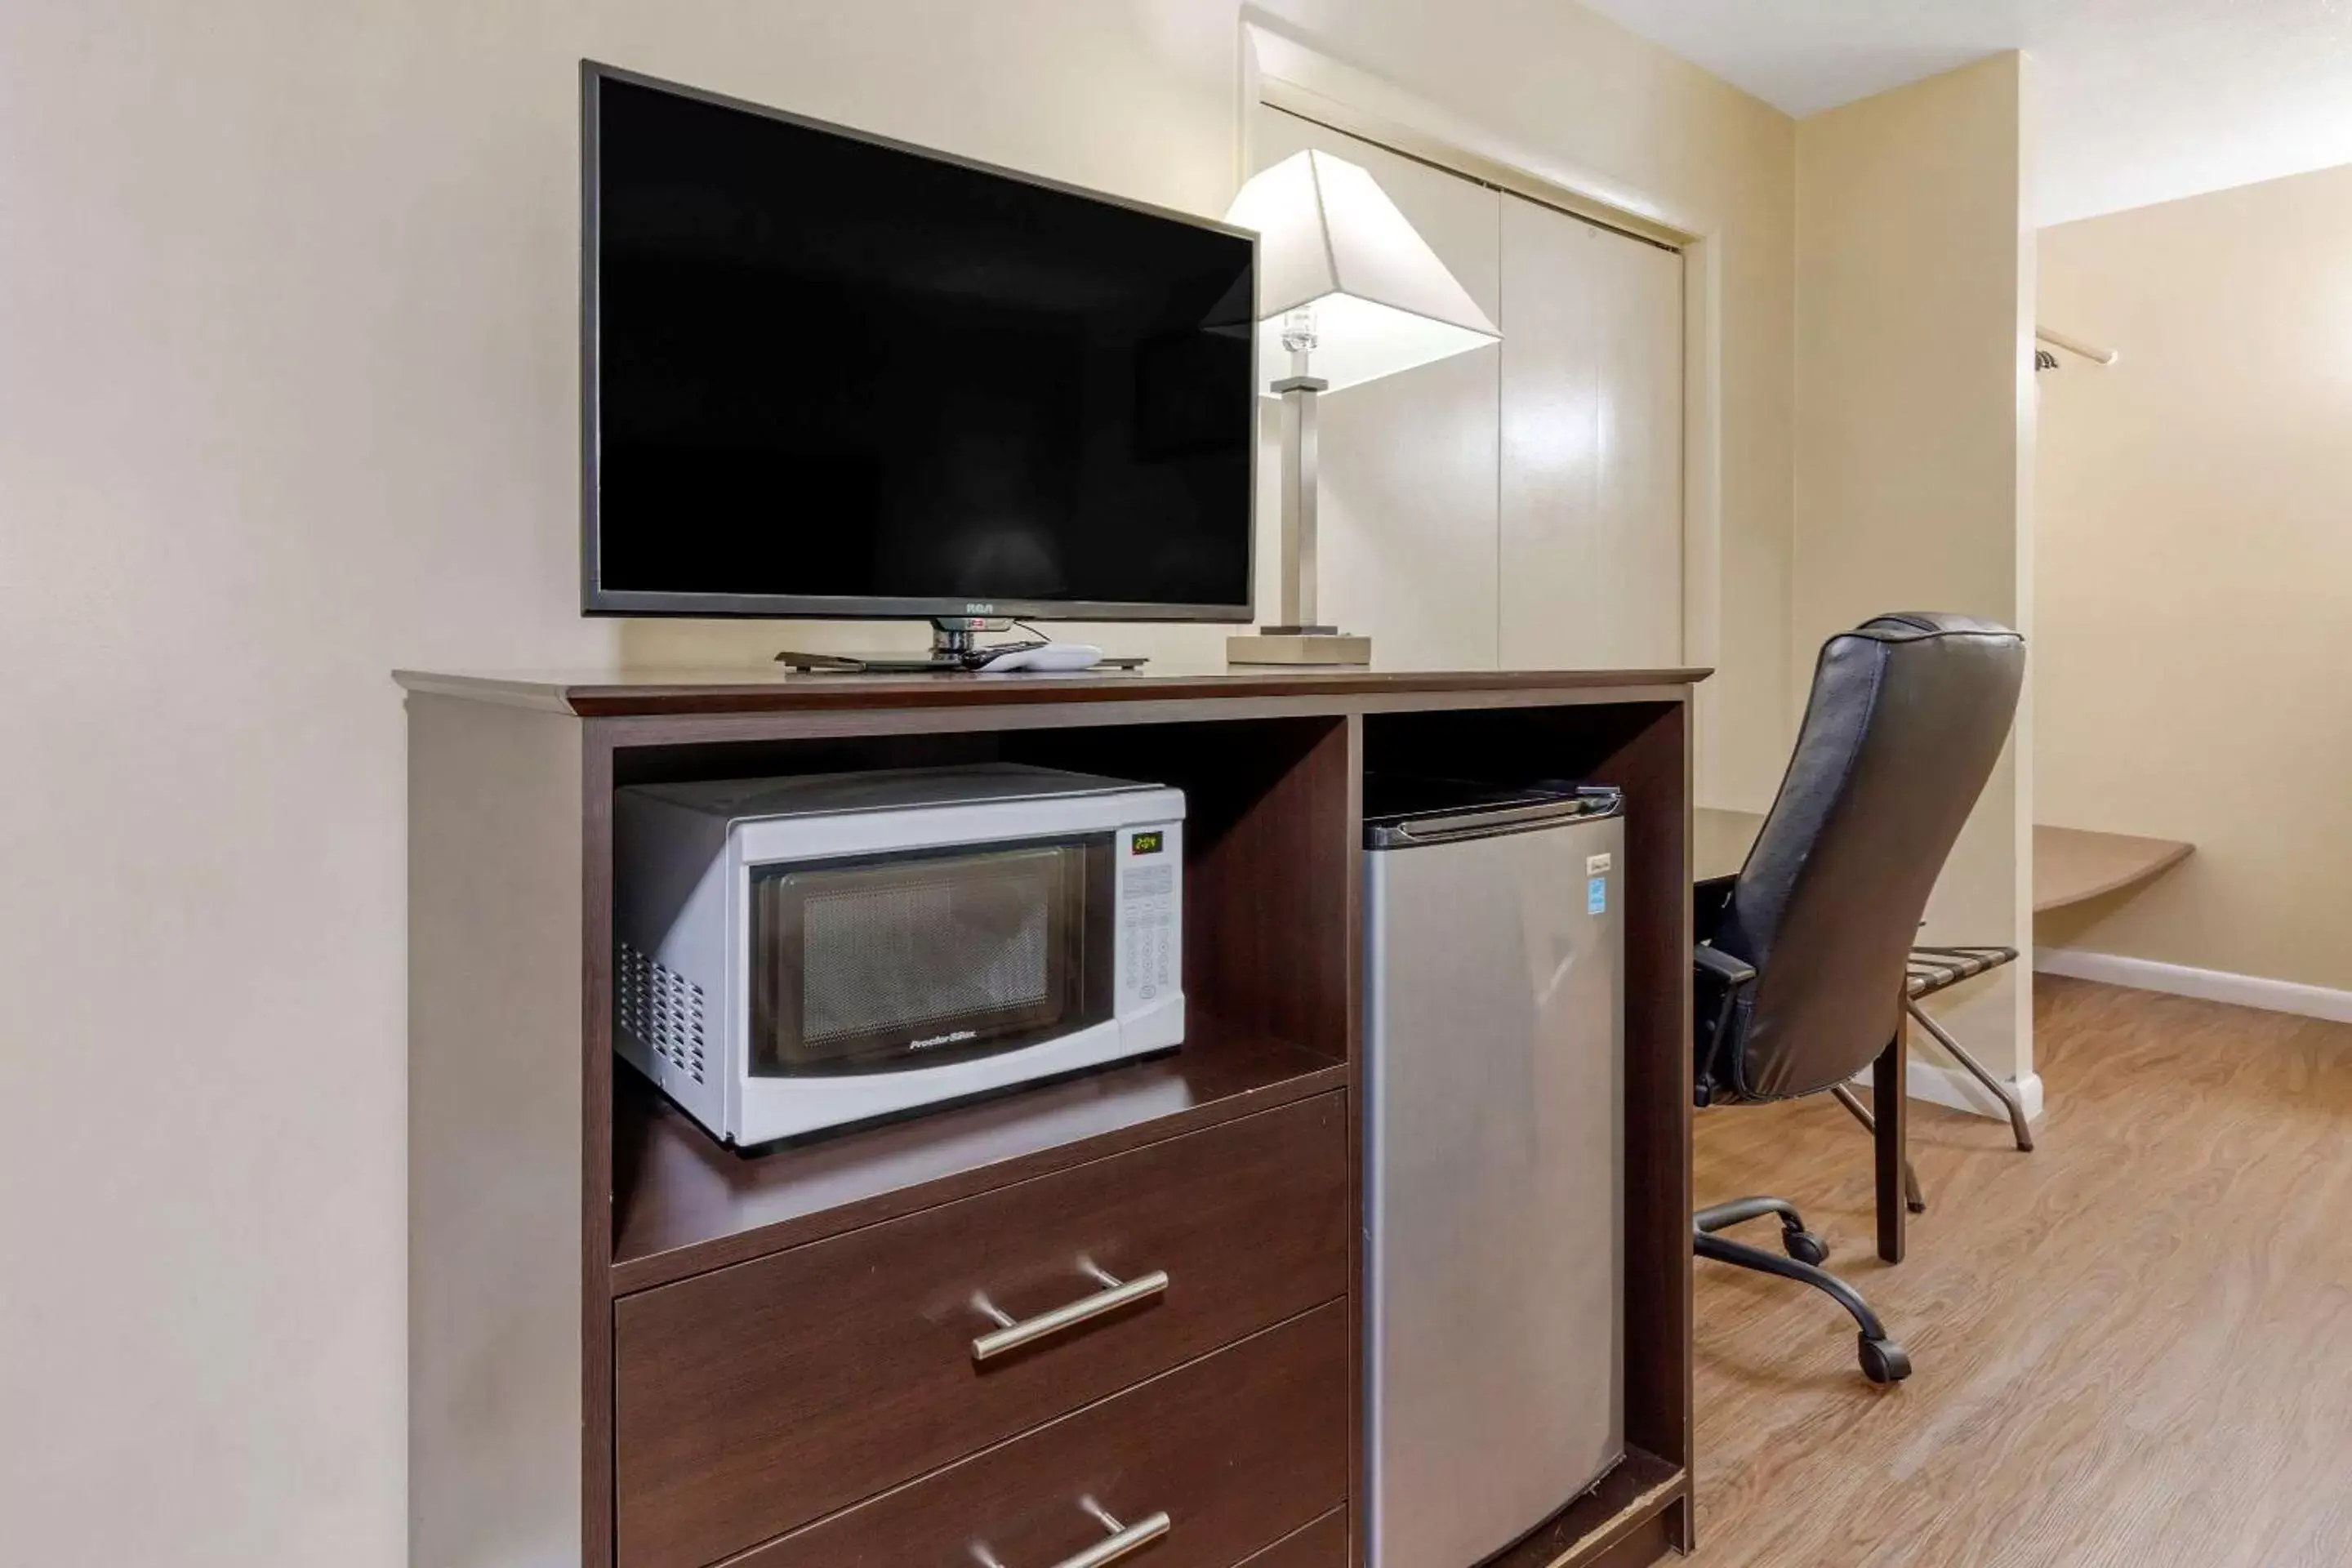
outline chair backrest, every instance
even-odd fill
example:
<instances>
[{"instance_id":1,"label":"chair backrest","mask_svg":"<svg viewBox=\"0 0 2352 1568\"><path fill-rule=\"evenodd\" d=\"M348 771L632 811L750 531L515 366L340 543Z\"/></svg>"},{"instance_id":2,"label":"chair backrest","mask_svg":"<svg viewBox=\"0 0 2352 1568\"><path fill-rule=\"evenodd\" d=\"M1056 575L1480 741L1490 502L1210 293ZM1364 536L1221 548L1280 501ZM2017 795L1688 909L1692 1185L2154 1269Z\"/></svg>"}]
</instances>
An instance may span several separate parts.
<instances>
[{"instance_id":1,"label":"chair backrest","mask_svg":"<svg viewBox=\"0 0 2352 1568\"><path fill-rule=\"evenodd\" d=\"M1780 1099L1819 1091L1856 1074L1885 1047L1897 1031L1908 955L1934 883L1999 756L2015 713L2026 660L2022 637L1994 623L1940 613L1884 615L1824 643L1790 768L1712 935L1714 945L1758 969L1728 1027L1716 1075L1743 1099Z\"/></svg>"}]
</instances>

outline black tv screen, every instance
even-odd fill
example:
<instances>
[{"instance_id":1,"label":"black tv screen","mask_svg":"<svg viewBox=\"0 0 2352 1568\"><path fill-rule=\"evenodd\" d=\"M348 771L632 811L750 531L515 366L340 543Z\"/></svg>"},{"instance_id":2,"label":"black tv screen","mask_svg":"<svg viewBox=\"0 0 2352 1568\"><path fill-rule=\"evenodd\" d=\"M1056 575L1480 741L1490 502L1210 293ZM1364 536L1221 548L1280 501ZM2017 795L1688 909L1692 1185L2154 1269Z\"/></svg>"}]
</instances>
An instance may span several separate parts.
<instances>
[{"instance_id":1,"label":"black tv screen","mask_svg":"<svg viewBox=\"0 0 2352 1568\"><path fill-rule=\"evenodd\" d=\"M590 66L583 71L586 177L584 310L584 609L599 613L884 616L1001 615L1247 620L1252 613L1255 240L1244 231L1102 197Z\"/></svg>"}]
</instances>

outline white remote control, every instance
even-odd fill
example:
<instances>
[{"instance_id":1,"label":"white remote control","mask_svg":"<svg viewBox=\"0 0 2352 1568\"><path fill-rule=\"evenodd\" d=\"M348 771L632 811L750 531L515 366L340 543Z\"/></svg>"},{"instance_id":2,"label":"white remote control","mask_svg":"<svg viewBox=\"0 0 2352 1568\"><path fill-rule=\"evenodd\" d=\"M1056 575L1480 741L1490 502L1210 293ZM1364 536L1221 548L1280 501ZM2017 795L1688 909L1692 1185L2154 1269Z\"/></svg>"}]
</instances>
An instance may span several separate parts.
<instances>
[{"instance_id":1,"label":"white remote control","mask_svg":"<svg viewBox=\"0 0 2352 1568\"><path fill-rule=\"evenodd\" d=\"M1023 671L1070 671L1089 668L1100 663L1105 656L1099 647L1087 644L1050 642L1037 645L1013 647L981 663L977 668L991 673Z\"/></svg>"}]
</instances>

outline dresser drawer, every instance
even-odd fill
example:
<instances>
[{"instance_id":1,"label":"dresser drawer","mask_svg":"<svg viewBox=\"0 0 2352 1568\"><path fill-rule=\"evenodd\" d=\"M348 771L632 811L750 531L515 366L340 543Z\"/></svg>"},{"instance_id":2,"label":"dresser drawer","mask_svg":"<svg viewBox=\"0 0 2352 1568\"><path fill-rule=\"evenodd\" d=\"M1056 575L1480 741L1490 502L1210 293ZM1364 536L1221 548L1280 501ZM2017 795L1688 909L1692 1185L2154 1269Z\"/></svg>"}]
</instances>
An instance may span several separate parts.
<instances>
[{"instance_id":1,"label":"dresser drawer","mask_svg":"<svg viewBox=\"0 0 2352 1568\"><path fill-rule=\"evenodd\" d=\"M1054 1568L1110 1540L1114 1522L1133 1533L1135 1568L1233 1568L1343 1502L1347 1492L1349 1381L1346 1305L1337 1301L750 1553L730 1568L970 1568L992 1562L1008 1568Z\"/></svg>"},{"instance_id":2,"label":"dresser drawer","mask_svg":"<svg viewBox=\"0 0 2352 1568\"><path fill-rule=\"evenodd\" d=\"M1348 1512L1344 1507L1334 1510L1247 1559L1241 1568L1348 1568Z\"/></svg>"},{"instance_id":3,"label":"dresser drawer","mask_svg":"<svg viewBox=\"0 0 2352 1568\"><path fill-rule=\"evenodd\" d=\"M622 1568L698 1568L1344 1294L1350 1216L1343 1096L1331 1094L627 1298L614 1308L618 1560ZM974 1343L1000 1328L983 1306L1022 1322L1074 1304L1099 1304L1111 1289L1085 1268L1135 1287L1138 1299L982 1360Z\"/></svg>"},{"instance_id":4,"label":"dresser drawer","mask_svg":"<svg viewBox=\"0 0 2352 1568\"><path fill-rule=\"evenodd\" d=\"M1242 1568L1348 1568L1348 1510L1333 1510L1301 1531L1294 1531L1242 1564Z\"/></svg>"}]
</instances>

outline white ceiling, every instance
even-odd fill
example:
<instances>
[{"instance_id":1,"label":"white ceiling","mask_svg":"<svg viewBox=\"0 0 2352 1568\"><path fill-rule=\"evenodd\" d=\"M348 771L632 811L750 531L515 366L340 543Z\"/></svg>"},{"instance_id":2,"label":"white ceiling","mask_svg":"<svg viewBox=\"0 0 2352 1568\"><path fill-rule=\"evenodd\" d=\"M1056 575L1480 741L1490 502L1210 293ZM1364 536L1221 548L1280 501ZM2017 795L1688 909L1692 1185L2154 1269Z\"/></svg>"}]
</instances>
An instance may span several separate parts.
<instances>
[{"instance_id":1,"label":"white ceiling","mask_svg":"<svg viewBox=\"0 0 2352 1568\"><path fill-rule=\"evenodd\" d=\"M1585 0L1595 10L1798 117L2011 48L2025 48L2037 62L2040 161L2036 173L2038 221L2049 224L2352 162L2352 0Z\"/></svg>"}]
</instances>

